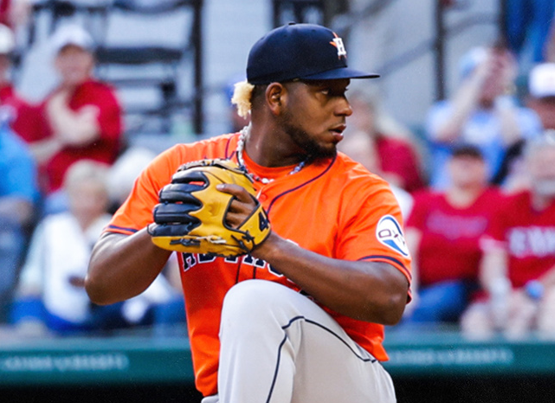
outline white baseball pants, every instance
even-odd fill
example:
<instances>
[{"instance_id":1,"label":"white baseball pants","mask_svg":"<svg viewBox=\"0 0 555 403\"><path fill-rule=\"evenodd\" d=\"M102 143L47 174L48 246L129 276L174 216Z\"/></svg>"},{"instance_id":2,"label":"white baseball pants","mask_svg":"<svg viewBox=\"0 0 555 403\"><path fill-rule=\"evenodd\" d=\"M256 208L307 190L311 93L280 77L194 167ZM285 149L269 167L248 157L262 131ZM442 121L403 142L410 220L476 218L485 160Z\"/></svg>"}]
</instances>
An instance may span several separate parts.
<instances>
[{"instance_id":1,"label":"white baseball pants","mask_svg":"<svg viewBox=\"0 0 555 403\"><path fill-rule=\"evenodd\" d=\"M389 375L376 359L352 340L329 315L308 298L281 285L263 280L248 280L235 285L225 297L222 315L220 333L221 347L218 380L220 394L203 398L202 403L386 403L396 402L393 384Z\"/></svg>"}]
</instances>

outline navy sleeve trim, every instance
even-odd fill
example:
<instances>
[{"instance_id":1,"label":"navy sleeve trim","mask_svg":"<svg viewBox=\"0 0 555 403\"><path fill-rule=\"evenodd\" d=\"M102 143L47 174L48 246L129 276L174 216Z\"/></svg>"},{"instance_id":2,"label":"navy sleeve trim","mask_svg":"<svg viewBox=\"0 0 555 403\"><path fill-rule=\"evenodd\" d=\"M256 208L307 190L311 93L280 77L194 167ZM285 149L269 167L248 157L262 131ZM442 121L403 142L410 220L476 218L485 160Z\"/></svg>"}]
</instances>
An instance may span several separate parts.
<instances>
[{"instance_id":1,"label":"navy sleeve trim","mask_svg":"<svg viewBox=\"0 0 555 403\"><path fill-rule=\"evenodd\" d=\"M391 262L402 269L404 273L406 273L408 277L412 280L412 276L410 272L401 261L390 256L384 255L369 255L358 259L359 261L366 260L386 260Z\"/></svg>"},{"instance_id":2,"label":"navy sleeve trim","mask_svg":"<svg viewBox=\"0 0 555 403\"><path fill-rule=\"evenodd\" d=\"M107 225L107 230L113 229L116 230L121 230L130 232L134 233L138 232L138 230L133 228L119 227L120 226L110 225L108 227Z\"/></svg>"}]
</instances>

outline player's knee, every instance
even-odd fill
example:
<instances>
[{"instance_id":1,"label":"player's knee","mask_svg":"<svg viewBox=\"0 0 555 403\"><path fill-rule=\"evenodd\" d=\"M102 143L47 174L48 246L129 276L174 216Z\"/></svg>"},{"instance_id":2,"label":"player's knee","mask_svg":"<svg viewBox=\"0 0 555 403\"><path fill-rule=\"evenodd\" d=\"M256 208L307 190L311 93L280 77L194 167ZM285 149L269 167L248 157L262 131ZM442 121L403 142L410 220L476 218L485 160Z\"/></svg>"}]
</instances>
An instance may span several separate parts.
<instances>
[{"instance_id":1,"label":"player's knee","mask_svg":"<svg viewBox=\"0 0 555 403\"><path fill-rule=\"evenodd\" d=\"M238 320L239 318L244 321L253 320L259 321L265 316L272 315L272 312L279 302L279 296L280 292L284 287L278 284L262 280L249 280L237 284L230 289L225 297L222 312L222 322L224 319Z\"/></svg>"}]
</instances>

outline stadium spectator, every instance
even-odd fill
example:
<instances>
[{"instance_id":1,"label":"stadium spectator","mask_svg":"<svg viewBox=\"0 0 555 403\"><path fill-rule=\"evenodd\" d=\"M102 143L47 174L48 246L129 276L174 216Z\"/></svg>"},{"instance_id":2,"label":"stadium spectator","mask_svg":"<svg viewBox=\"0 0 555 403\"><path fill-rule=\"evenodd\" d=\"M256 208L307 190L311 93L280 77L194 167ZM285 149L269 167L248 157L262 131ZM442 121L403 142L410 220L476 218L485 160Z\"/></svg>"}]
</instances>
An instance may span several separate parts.
<instances>
[{"instance_id":1,"label":"stadium spectator","mask_svg":"<svg viewBox=\"0 0 555 403\"><path fill-rule=\"evenodd\" d=\"M407 191L412 192L424 186L420 164L415 147L411 144L410 133L395 122L392 118L382 111L376 96L367 91L359 91L348 96L354 114L348 119L347 138L352 132L359 131L364 132L369 138L371 142L371 147L375 149L376 163L380 170L380 175L389 182Z\"/></svg>"},{"instance_id":2,"label":"stadium spectator","mask_svg":"<svg viewBox=\"0 0 555 403\"><path fill-rule=\"evenodd\" d=\"M26 141L31 138L37 130L39 122L37 108L32 106L21 97L12 85L10 76L12 71L12 58L15 45L14 35L11 29L0 23L0 114L3 122L8 122L13 131Z\"/></svg>"},{"instance_id":3,"label":"stadium spectator","mask_svg":"<svg viewBox=\"0 0 555 403\"><path fill-rule=\"evenodd\" d=\"M492 179L499 169L507 149L522 139L534 137L541 132L541 123L538 117L532 110L518 106L514 97L508 94L512 91L517 70L517 65L511 53L503 47L498 45L487 48L482 47L474 48L463 57L460 64L461 83L452 99L441 101L433 105L428 114L426 125L426 131L429 139L432 163L431 171L431 185L437 189L444 189L449 185L448 173L445 166L454 146L461 143L466 143L478 146L484 156L488 173L488 179Z\"/></svg>"},{"instance_id":4,"label":"stadium spectator","mask_svg":"<svg viewBox=\"0 0 555 403\"><path fill-rule=\"evenodd\" d=\"M75 162L82 159L89 159L109 164L115 161L119 153L122 129L121 116L121 108L114 91L111 87L93 78L94 58L93 52L94 43L90 35L78 25L66 25L59 28L50 40L55 54L55 67L59 74L61 83L46 99L41 106L42 127L30 141L32 150L42 169L41 184L44 192L50 194L60 189L66 170Z\"/></svg>"},{"instance_id":5,"label":"stadium spectator","mask_svg":"<svg viewBox=\"0 0 555 403\"><path fill-rule=\"evenodd\" d=\"M29 230L34 218L33 210L38 197L38 191L36 179L36 168L32 157L25 143L11 131L6 121L0 121L0 272L0 322L6 319L7 311L22 259L26 248Z\"/></svg>"},{"instance_id":6,"label":"stadium spectator","mask_svg":"<svg viewBox=\"0 0 555 403\"><path fill-rule=\"evenodd\" d=\"M549 130L542 136L527 143L524 153L525 162L531 179L531 188L511 196L504 204L497 207L486 235L481 243L484 251L481 267L480 280L485 295L472 304L463 316L461 324L465 333L471 336L481 336L490 335L497 329L512 337L524 336L534 329L551 336L555 336L555 131Z\"/></svg>"},{"instance_id":7,"label":"stadium spectator","mask_svg":"<svg viewBox=\"0 0 555 403\"><path fill-rule=\"evenodd\" d=\"M11 320L20 324L36 321L42 322L52 331L62 334L78 331L110 330L149 322L153 319L147 316L147 312L151 305L168 301L172 295L171 290L162 277L158 280L143 294L122 304L103 306L92 305L84 289L84 280L92 247L110 218L106 211L108 204L107 175L109 171L107 166L98 162L83 159L71 166L67 173L64 185L69 198L70 211L49 215L40 222L33 236L28 255L21 274Z\"/></svg>"},{"instance_id":8,"label":"stadium spectator","mask_svg":"<svg viewBox=\"0 0 555 403\"><path fill-rule=\"evenodd\" d=\"M528 81L528 95L526 98L526 105L535 112L539 117L544 130L555 129L555 63L542 63L537 65L530 71ZM522 149L525 142L522 138L508 149L500 169L497 173L494 182L500 185L509 193L513 193L529 186L529 180L522 159Z\"/></svg>"},{"instance_id":9,"label":"stadium spectator","mask_svg":"<svg viewBox=\"0 0 555 403\"><path fill-rule=\"evenodd\" d=\"M425 323L458 323L459 317L466 308L472 293L478 287L478 271L481 254L478 240L486 229L491 216L499 204L502 197L498 189L488 186L484 159L478 147L462 145L455 149L447 165L450 178L450 186L444 191L424 190L415 194L414 205L406 225L406 238L413 260L413 288L414 306L411 314L405 318L405 322ZM437 251L448 251L447 255Z\"/></svg>"}]
</instances>

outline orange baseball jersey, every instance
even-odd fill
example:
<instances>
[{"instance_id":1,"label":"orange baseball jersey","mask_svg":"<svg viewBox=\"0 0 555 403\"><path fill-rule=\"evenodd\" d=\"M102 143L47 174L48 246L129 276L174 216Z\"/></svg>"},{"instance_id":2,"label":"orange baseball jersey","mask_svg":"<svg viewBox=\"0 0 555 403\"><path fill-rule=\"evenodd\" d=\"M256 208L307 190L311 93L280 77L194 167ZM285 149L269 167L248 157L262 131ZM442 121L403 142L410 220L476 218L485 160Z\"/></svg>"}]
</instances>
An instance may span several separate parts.
<instances>
[{"instance_id":1,"label":"orange baseball jersey","mask_svg":"<svg viewBox=\"0 0 555 403\"><path fill-rule=\"evenodd\" d=\"M258 166L244 154L245 161L250 171L261 177L276 177L275 181L264 185L256 183L259 199L268 214L274 232L304 248L331 258L356 261L361 260L385 262L400 270L410 282L410 258L403 238L400 209L386 182L367 171L360 165L339 152L336 157L312 163L293 175L287 175L293 167L272 169ZM249 255L233 258L224 258L199 254L179 254L187 320L197 387L206 396L217 393L217 382L220 314L225 293L237 282L255 278L277 282L298 291L298 287L270 265ZM153 222L152 209L158 203L158 191L168 183L180 165L186 162L207 158L229 158L236 161L237 134L230 134L191 144L180 144L159 155L138 178L128 199L115 214L106 231L130 235ZM333 312L325 308L357 343L379 360L388 360L382 344L384 329L382 325L359 321Z\"/></svg>"}]
</instances>

